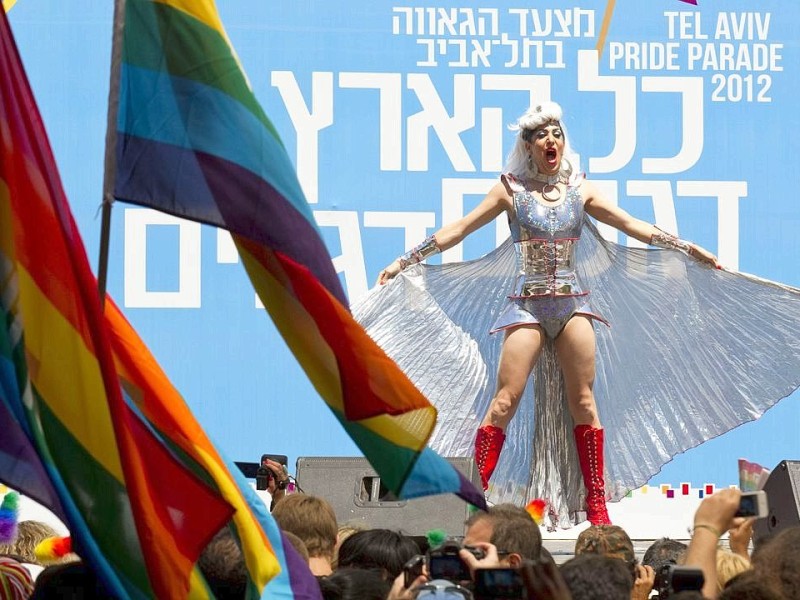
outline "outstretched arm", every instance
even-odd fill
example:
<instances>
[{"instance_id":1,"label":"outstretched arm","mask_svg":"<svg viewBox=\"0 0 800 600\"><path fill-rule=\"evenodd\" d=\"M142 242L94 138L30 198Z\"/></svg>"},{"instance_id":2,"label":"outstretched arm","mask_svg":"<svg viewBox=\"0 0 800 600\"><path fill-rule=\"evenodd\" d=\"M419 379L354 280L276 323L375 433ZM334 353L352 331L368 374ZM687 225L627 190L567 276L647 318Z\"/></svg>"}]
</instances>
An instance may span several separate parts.
<instances>
[{"instance_id":1,"label":"outstretched arm","mask_svg":"<svg viewBox=\"0 0 800 600\"><path fill-rule=\"evenodd\" d=\"M581 186L581 192L584 199L584 206L587 213L599 221L609 225L644 243L681 249L694 258L715 267L720 268L715 256L707 250L695 244L683 241L651 224L636 218L617 206L608 201L593 184L584 180Z\"/></svg>"},{"instance_id":2,"label":"outstretched arm","mask_svg":"<svg viewBox=\"0 0 800 600\"><path fill-rule=\"evenodd\" d=\"M716 553L720 536L726 531L742 522L742 518L734 516L739 506L741 495L741 491L734 489L725 489L706 497L700 504L695 514L693 535L684 560L684 565L701 568L705 579L702 591L704 598L716 598L718 594L717 583Z\"/></svg>"},{"instance_id":3,"label":"outstretched arm","mask_svg":"<svg viewBox=\"0 0 800 600\"><path fill-rule=\"evenodd\" d=\"M429 238L408 255L401 256L380 272L377 283L382 285L394 277L404 268L410 264L416 263L433 253L446 250L460 243L465 237L493 220L504 211L510 210L511 200L509 192L503 183L499 181L489 192L475 209L462 218L444 226L436 232Z\"/></svg>"}]
</instances>

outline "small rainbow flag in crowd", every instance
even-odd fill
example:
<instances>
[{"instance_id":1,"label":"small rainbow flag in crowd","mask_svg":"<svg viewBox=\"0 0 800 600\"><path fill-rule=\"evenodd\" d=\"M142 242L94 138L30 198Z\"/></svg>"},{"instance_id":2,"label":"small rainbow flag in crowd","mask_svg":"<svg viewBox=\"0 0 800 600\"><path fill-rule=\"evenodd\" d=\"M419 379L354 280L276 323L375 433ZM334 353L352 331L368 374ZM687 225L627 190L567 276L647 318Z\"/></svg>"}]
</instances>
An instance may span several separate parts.
<instances>
[{"instance_id":1,"label":"small rainbow flag in crowd","mask_svg":"<svg viewBox=\"0 0 800 600\"><path fill-rule=\"evenodd\" d=\"M106 149L109 181L104 195L230 230L259 297L313 385L392 492L403 498L451 492L478 506L485 506L483 495L452 466L426 446L436 420L436 410L351 316L345 295L281 139L254 96L212 1L128 0L116 16L115 30L123 32L115 50L111 90L112 108L118 105L116 141Z\"/></svg>"},{"instance_id":2,"label":"small rainbow flag in crowd","mask_svg":"<svg viewBox=\"0 0 800 600\"><path fill-rule=\"evenodd\" d=\"M279 530L233 466L220 457L138 337L109 299L104 314L80 236L67 202L39 113L4 13L0 19L0 353L0 479L46 505L67 523L78 553L90 562L114 598L207 598L211 594L195 563L212 536L229 522L242 543L253 596L272 591L277 598L319 598L315 579L293 550L284 547Z\"/></svg>"},{"instance_id":3,"label":"small rainbow flag in crowd","mask_svg":"<svg viewBox=\"0 0 800 600\"><path fill-rule=\"evenodd\" d=\"M762 489L771 471L767 468L757 463L751 462L741 458L738 459L739 481L739 487L742 492L747 492L756 491Z\"/></svg>"}]
</instances>

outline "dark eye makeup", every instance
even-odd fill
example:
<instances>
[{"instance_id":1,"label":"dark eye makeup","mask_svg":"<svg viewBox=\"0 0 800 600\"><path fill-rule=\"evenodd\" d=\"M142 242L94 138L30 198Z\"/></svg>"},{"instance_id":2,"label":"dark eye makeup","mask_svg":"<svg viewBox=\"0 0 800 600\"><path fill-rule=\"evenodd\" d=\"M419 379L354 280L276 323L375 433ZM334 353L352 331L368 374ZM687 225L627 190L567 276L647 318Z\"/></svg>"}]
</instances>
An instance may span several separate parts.
<instances>
[{"instance_id":1,"label":"dark eye makeup","mask_svg":"<svg viewBox=\"0 0 800 600\"><path fill-rule=\"evenodd\" d=\"M535 131L538 138L543 138L547 136L548 130L546 129L539 129ZM557 138L561 138L563 134L561 128L556 128L552 130L553 137Z\"/></svg>"}]
</instances>

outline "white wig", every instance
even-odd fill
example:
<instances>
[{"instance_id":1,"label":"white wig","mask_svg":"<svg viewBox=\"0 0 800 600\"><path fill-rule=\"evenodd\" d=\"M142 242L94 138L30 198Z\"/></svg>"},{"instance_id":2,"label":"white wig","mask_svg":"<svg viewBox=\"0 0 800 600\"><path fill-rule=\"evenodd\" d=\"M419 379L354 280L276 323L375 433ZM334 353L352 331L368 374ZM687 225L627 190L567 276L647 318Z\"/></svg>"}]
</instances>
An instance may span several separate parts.
<instances>
[{"instance_id":1,"label":"white wig","mask_svg":"<svg viewBox=\"0 0 800 600\"><path fill-rule=\"evenodd\" d=\"M544 102L529 108L515 123L509 126L510 130L518 131L515 143L507 158L503 172L509 172L519 178L528 178L536 174L536 167L529 159L529 154L524 145L530 140L533 131L537 128L552 121L558 122L564 135L564 146L563 157L569 165L564 165L562 160L562 169L567 177L580 173L579 156L572 150L566 128L562 120L562 110L559 104L552 102Z\"/></svg>"}]
</instances>

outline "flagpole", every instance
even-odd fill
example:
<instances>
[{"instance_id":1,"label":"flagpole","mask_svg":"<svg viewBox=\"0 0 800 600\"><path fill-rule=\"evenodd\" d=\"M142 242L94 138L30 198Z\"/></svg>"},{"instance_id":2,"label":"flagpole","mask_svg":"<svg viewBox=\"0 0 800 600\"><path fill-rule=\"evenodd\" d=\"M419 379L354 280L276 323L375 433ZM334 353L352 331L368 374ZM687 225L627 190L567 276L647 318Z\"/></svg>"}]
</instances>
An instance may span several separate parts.
<instances>
[{"instance_id":1,"label":"flagpole","mask_svg":"<svg viewBox=\"0 0 800 600\"><path fill-rule=\"evenodd\" d=\"M125 0L115 0L114 8L110 78L104 168L102 203L101 232L97 275L98 287L101 303L105 301L106 291L112 205L114 201L114 190L116 170L117 122L119 107L119 93L120 71L122 56L122 45L125 15Z\"/></svg>"}]
</instances>

